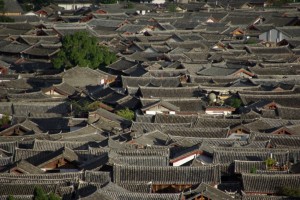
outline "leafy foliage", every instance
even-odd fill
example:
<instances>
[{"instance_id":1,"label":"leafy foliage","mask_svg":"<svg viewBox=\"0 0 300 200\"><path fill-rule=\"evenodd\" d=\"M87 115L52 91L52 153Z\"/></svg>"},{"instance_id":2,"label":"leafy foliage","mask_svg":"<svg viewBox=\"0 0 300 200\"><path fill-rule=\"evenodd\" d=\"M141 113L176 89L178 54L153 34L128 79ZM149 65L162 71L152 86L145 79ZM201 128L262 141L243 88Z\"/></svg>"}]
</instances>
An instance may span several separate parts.
<instances>
[{"instance_id":1,"label":"leafy foliage","mask_svg":"<svg viewBox=\"0 0 300 200\"><path fill-rule=\"evenodd\" d=\"M78 65L82 67L89 67L93 69L97 69L101 66L110 64L116 60L116 55L108 50L108 48L104 46L99 46L97 43L97 38L89 35L85 32L77 32L76 34L68 35L63 38L61 51L58 53L57 57L53 59L53 64L55 68L61 68L63 67L70 68Z\"/></svg>"},{"instance_id":2,"label":"leafy foliage","mask_svg":"<svg viewBox=\"0 0 300 200\"><path fill-rule=\"evenodd\" d=\"M61 198L57 195L51 192L49 195L45 193L43 189L40 187L36 187L34 190L34 195L33 199L36 200L61 200Z\"/></svg>"},{"instance_id":3,"label":"leafy foliage","mask_svg":"<svg viewBox=\"0 0 300 200\"><path fill-rule=\"evenodd\" d=\"M129 120L133 120L134 118L134 111L130 110L129 108L125 108L125 109L120 110L116 112L116 114L124 118Z\"/></svg>"},{"instance_id":4,"label":"leafy foliage","mask_svg":"<svg viewBox=\"0 0 300 200\"><path fill-rule=\"evenodd\" d=\"M276 164L276 160L275 160L272 158L267 158L269 159L265 160L266 165L269 167L271 167Z\"/></svg>"},{"instance_id":5,"label":"leafy foliage","mask_svg":"<svg viewBox=\"0 0 300 200\"><path fill-rule=\"evenodd\" d=\"M48 200L61 200L61 198L57 195L52 192L50 192L50 194L48 196Z\"/></svg>"},{"instance_id":6,"label":"leafy foliage","mask_svg":"<svg viewBox=\"0 0 300 200\"><path fill-rule=\"evenodd\" d=\"M7 198L7 200L15 200L15 198L11 195L10 194Z\"/></svg>"},{"instance_id":7,"label":"leafy foliage","mask_svg":"<svg viewBox=\"0 0 300 200\"><path fill-rule=\"evenodd\" d=\"M229 104L230 106L234 108L238 108L241 107L242 103L241 99L234 97L235 98L231 98Z\"/></svg>"},{"instance_id":8,"label":"leafy foliage","mask_svg":"<svg viewBox=\"0 0 300 200\"><path fill-rule=\"evenodd\" d=\"M46 200L48 199L47 195L43 190L41 187L36 187L34 190L34 200Z\"/></svg>"},{"instance_id":9,"label":"leafy foliage","mask_svg":"<svg viewBox=\"0 0 300 200\"><path fill-rule=\"evenodd\" d=\"M290 188L285 186L280 188L279 187L278 195L281 195L291 197L300 197L300 187L298 188Z\"/></svg>"},{"instance_id":10,"label":"leafy foliage","mask_svg":"<svg viewBox=\"0 0 300 200\"><path fill-rule=\"evenodd\" d=\"M90 111L94 111L98 109L100 106L100 102L98 101L94 101L96 102L90 103L88 106L87 104L87 109L90 113Z\"/></svg>"},{"instance_id":11,"label":"leafy foliage","mask_svg":"<svg viewBox=\"0 0 300 200\"><path fill-rule=\"evenodd\" d=\"M251 38L245 42L247 43L245 44L251 44L249 45L253 44L257 44L258 43L255 39Z\"/></svg>"},{"instance_id":12,"label":"leafy foliage","mask_svg":"<svg viewBox=\"0 0 300 200\"><path fill-rule=\"evenodd\" d=\"M7 115L3 115L1 119L0 120L0 127L3 128L8 127L10 123L10 117Z\"/></svg>"},{"instance_id":13,"label":"leafy foliage","mask_svg":"<svg viewBox=\"0 0 300 200\"><path fill-rule=\"evenodd\" d=\"M70 103L72 106L73 113L76 117L77 116L81 117L85 115L89 112L97 110L100 106L100 102L98 101L92 102L92 103L86 100L82 100L84 101L71 101Z\"/></svg>"},{"instance_id":14,"label":"leafy foliage","mask_svg":"<svg viewBox=\"0 0 300 200\"><path fill-rule=\"evenodd\" d=\"M169 12L176 12L176 8L177 8L176 4L169 4L168 9Z\"/></svg>"},{"instance_id":15,"label":"leafy foliage","mask_svg":"<svg viewBox=\"0 0 300 200\"><path fill-rule=\"evenodd\" d=\"M250 169L250 173L251 173L255 174L257 170L255 167L253 167Z\"/></svg>"},{"instance_id":16,"label":"leafy foliage","mask_svg":"<svg viewBox=\"0 0 300 200\"><path fill-rule=\"evenodd\" d=\"M133 9L134 8L134 4L133 3L129 1L130 2L127 2L125 6L124 7L124 8L129 9Z\"/></svg>"}]
</instances>

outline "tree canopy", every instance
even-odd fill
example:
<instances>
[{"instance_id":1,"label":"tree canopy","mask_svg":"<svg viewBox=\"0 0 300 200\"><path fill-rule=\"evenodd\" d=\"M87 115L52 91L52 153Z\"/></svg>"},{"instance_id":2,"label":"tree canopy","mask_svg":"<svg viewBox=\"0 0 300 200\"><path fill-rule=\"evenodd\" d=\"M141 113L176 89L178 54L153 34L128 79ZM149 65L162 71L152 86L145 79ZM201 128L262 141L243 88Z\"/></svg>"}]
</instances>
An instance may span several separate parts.
<instances>
[{"instance_id":1,"label":"tree canopy","mask_svg":"<svg viewBox=\"0 0 300 200\"><path fill-rule=\"evenodd\" d=\"M231 107L238 108L240 108L242 104L242 103L241 99L237 98L233 97L235 98L231 98L230 101L230 103L229 103Z\"/></svg>"},{"instance_id":2,"label":"tree canopy","mask_svg":"<svg viewBox=\"0 0 300 200\"><path fill-rule=\"evenodd\" d=\"M134 118L134 111L130 110L129 108L125 108L125 109L120 110L116 112L116 114L124 118L129 120L133 120Z\"/></svg>"},{"instance_id":3,"label":"tree canopy","mask_svg":"<svg viewBox=\"0 0 300 200\"><path fill-rule=\"evenodd\" d=\"M72 100L74 101L69 102L72 107L72 109L74 116L79 117L85 117L88 113L89 112L97 110L100 106L101 102L97 101L91 102L86 100L78 101Z\"/></svg>"},{"instance_id":4,"label":"tree canopy","mask_svg":"<svg viewBox=\"0 0 300 200\"><path fill-rule=\"evenodd\" d=\"M36 187L34 190L34 198L32 199L37 200L61 200L61 198L57 195L52 192L48 193L50 194L45 193L45 191L40 187Z\"/></svg>"},{"instance_id":5,"label":"tree canopy","mask_svg":"<svg viewBox=\"0 0 300 200\"><path fill-rule=\"evenodd\" d=\"M5 115L7 114L1 116L3 117L0 119L0 127L1 129L9 127L11 121L9 115Z\"/></svg>"},{"instance_id":6,"label":"tree canopy","mask_svg":"<svg viewBox=\"0 0 300 200\"><path fill-rule=\"evenodd\" d=\"M7 200L15 200L15 198L11 195L10 194L7 198Z\"/></svg>"},{"instance_id":7,"label":"tree canopy","mask_svg":"<svg viewBox=\"0 0 300 200\"><path fill-rule=\"evenodd\" d=\"M171 12L176 12L177 5L175 4L169 4L168 7L168 11Z\"/></svg>"},{"instance_id":8,"label":"tree canopy","mask_svg":"<svg viewBox=\"0 0 300 200\"><path fill-rule=\"evenodd\" d=\"M273 159L273 158L269 158L265 160L266 165L269 167L271 167L276 164L276 160Z\"/></svg>"},{"instance_id":9,"label":"tree canopy","mask_svg":"<svg viewBox=\"0 0 300 200\"><path fill-rule=\"evenodd\" d=\"M116 56L115 53L110 52L107 47L98 45L97 37L91 36L85 32L77 32L73 34L63 37L61 50L53 60L53 64L55 68L71 68L77 65L83 67L89 67L93 69L96 69L105 65L110 64L116 60Z\"/></svg>"}]
</instances>

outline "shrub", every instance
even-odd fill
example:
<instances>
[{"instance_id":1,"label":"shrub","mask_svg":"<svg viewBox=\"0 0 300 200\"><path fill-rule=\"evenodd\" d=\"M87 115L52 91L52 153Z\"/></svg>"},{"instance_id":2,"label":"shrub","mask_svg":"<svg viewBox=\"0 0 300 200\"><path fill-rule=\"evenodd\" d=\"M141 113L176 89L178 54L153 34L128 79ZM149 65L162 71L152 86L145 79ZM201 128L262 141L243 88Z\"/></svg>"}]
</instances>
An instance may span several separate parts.
<instances>
[{"instance_id":1,"label":"shrub","mask_svg":"<svg viewBox=\"0 0 300 200\"><path fill-rule=\"evenodd\" d=\"M124 118L129 120L133 120L134 118L134 112L128 108L127 108L120 110L116 112L116 114Z\"/></svg>"}]
</instances>

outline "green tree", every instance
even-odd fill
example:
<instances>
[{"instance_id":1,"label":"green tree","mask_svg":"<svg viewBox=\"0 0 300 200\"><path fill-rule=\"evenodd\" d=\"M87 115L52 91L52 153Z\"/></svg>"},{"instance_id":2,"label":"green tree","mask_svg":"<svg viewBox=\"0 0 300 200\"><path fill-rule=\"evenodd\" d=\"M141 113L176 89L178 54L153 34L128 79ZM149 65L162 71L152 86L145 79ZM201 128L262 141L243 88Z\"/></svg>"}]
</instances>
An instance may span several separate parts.
<instances>
[{"instance_id":1,"label":"green tree","mask_svg":"<svg viewBox=\"0 0 300 200\"><path fill-rule=\"evenodd\" d=\"M124 8L129 9L133 9L134 8L134 4L131 2L129 1L125 4Z\"/></svg>"},{"instance_id":2,"label":"green tree","mask_svg":"<svg viewBox=\"0 0 300 200\"><path fill-rule=\"evenodd\" d=\"M271 167L276 164L276 160L272 158L269 158L265 160L265 162L267 166L267 167Z\"/></svg>"},{"instance_id":3,"label":"green tree","mask_svg":"<svg viewBox=\"0 0 300 200\"><path fill-rule=\"evenodd\" d=\"M35 187L34 192L34 198L32 199L37 200L61 200L61 198L57 195L52 192L51 192L48 194L46 194L44 190L41 187L37 186L39 187Z\"/></svg>"},{"instance_id":4,"label":"green tree","mask_svg":"<svg viewBox=\"0 0 300 200\"><path fill-rule=\"evenodd\" d=\"M126 109L122 109L116 112L116 114L124 118L129 120L133 120L134 118L134 111L133 111L128 108L124 108Z\"/></svg>"},{"instance_id":5,"label":"green tree","mask_svg":"<svg viewBox=\"0 0 300 200\"><path fill-rule=\"evenodd\" d=\"M0 126L1 128L5 128L9 126L10 122L11 122L10 119L9 115L4 114L3 116L2 114L2 118L0 120Z\"/></svg>"},{"instance_id":6,"label":"green tree","mask_svg":"<svg viewBox=\"0 0 300 200\"><path fill-rule=\"evenodd\" d=\"M96 102L93 102L88 105L87 106L87 111L89 111L89 112L97 110L100 106L100 102L98 101L94 101Z\"/></svg>"},{"instance_id":7,"label":"green tree","mask_svg":"<svg viewBox=\"0 0 300 200\"><path fill-rule=\"evenodd\" d=\"M242 104L242 103L241 99L234 97L235 98L231 98L229 104L231 107L235 108L239 108Z\"/></svg>"},{"instance_id":8,"label":"green tree","mask_svg":"<svg viewBox=\"0 0 300 200\"><path fill-rule=\"evenodd\" d=\"M81 100L77 101L73 100L74 101L69 102L72 107L73 114L76 116L82 116L80 117L87 115L88 113L89 112L97 110L100 106L101 102L99 101L97 101L91 102L87 100Z\"/></svg>"},{"instance_id":9,"label":"green tree","mask_svg":"<svg viewBox=\"0 0 300 200\"><path fill-rule=\"evenodd\" d=\"M48 200L61 200L61 198L57 195L52 192L50 192L50 194L48 196Z\"/></svg>"},{"instance_id":10,"label":"green tree","mask_svg":"<svg viewBox=\"0 0 300 200\"><path fill-rule=\"evenodd\" d=\"M48 199L47 195L42 188L38 186L39 187L35 187L34 192L34 200L48 200Z\"/></svg>"},{"instance_id":11,"label":"green tree","mask_svg":"<svg viewBox=\"0 0 300 200\"><path fill-rule=\"evenodd\" d=\"M11 195L10 194L7 198L7 200L15 200L15 198Z\"/></svg>"},{"instance_id":12,"label":"green tree","mask_svg":"<svg viewBox=\"0 0 300 200\"><path fill-rule=\"evenodd\" d=\"M255 167L253 167L250 169L250 173L251 173L255 174L257 170Z\"/></svg>"},{"instance_id":13,"label":"green tree","mask_svg":"<svg viewBox=\"0 0 300 200\"><path fill-rule=\"evenodd\" d=\"M169 12L176 12L177 5L175 4L169 4L168 9Z\"/></svg>"},{"instance_id":14,"label":"green tree","mask_svg":"<svg viewBox=\"0 0 300 200\"><path fill-rule=\"evenodd\" d=\"M62 46L61 50L57 55L52 61L55 68L63 68L61 67L69 68L73 67L77 65L84 67L89 67L93 69L96 69L104 65L110 64L116 60L116 56L114 53L110 52L108 48L104 46L98 46L97 38L93 36L89 36L86 32L78 32L71 35L67 35L63 38L62 42Z\"/></svg>"}]
</instances>

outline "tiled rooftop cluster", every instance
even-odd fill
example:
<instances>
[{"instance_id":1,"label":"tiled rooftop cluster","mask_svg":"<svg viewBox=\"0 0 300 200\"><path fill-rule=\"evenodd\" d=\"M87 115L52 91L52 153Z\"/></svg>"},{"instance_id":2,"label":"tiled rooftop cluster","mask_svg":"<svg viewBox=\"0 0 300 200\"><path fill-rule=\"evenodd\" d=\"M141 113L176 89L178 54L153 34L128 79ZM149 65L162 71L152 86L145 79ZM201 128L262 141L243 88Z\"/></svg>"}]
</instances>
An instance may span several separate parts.
<instances>
[{"instance_id":1,"label":"tiled rooftop cluster","mask_svg":"<svg viewBox=\"0 0 300 200\"><path fill-rule=\"evenodd\" d=\"M300 189L300 3L285 4L280 9L268 4L272 1L260 0L227 0L191 2L180 0L171 4L167 2L134 3L132 8L126 8L125 3L91 5L95 1L83 0L77 1L57 0L35 12L25 13L16 0L5 3L5 14L16 21L9 23L0 23L0 119L9 118L9 124L0 124L0 199L6 199L10 195L19 200L33 199L33 190L39 185L46 193L53 192L65 199L100 200L197 200L201 199L222 200L285 200L294 198L281 193L281 188ZM61 49L63 36L83 31L97 38L100 44L106 46L117 55L117 60L104 68L94 70L85 66L77 66L61 71L54 68L51 61ZM97 108L83 114L76 114L75 102L97 102ZM127 107L134 112L135 118L131 121L116 114ZM176 8L170 13L170 5Z\"/></svg>"}]
</instances>

